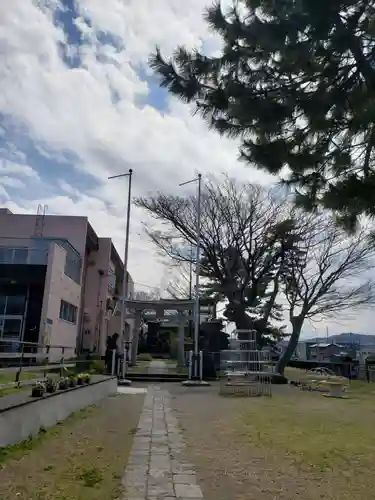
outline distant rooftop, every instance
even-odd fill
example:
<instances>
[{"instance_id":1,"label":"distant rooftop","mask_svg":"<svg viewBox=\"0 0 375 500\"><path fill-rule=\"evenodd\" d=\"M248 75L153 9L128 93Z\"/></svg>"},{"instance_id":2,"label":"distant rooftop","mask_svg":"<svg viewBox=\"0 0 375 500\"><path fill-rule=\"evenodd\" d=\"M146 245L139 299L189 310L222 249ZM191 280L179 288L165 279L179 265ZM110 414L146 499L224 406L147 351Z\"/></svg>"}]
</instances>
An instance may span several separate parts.
<instances>
[{"instance_id":1,"label":"distant rooftop","mask_svg":"<svg viewBox=\"0 0 375 500\"><path fill-rule=\"evenodd\" d=\"M312 348L315 347L327 348L327 347L331 346L340 347L338 348L342 348L345 347L341 345L336 343L318 343L311 345Z\"/></svg>"}]
</instances>

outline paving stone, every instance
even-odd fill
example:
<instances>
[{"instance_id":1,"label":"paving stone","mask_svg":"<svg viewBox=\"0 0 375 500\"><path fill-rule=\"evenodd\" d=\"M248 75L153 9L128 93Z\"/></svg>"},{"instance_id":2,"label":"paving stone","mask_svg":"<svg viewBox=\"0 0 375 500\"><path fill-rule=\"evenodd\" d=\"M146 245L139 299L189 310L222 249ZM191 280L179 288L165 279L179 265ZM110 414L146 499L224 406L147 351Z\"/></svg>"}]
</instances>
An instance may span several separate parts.
<instances>
[{"instance_id":1,"label":"paving stone","mask_svg":"<svg viewBox=\"0 0 375 500\"><path fill-rule=\"evenodd\" d=\"M148 472L148 477L151 478L167 478L172 480L172 474L170 470L171 469L152 469L150 468Z\"/></svg>"},{"instance_id":2,"label":"paving stone","mask_svg":"<svg viewBox=\"0 0 375 500\"><path fill-rule=\"evenodd\" d=\"M176 484L184 484L188 485L189 484L196 485L196 478L195 474L177 474L173 475L173 483Z\"/></svg>"},{"instance_id":3,"label":"paving stone","mask_svg":"<svg viewBox=\"0 0 375 500\"><path fill-rule=\"evenodd\" d=\"M181 484L175 484L175 487L176 497L180 499L202 499L203 497L201 489L199 486L191 484L187 485Z\"/></svg>"},{"instance_id":4,"label":"paving stone","mask_svg":"<svg viewBox=\"0 0 375 500\"><path fill-rule=\"evenodd\" d=\"M148 453L147 455L140 455L142 456L136 455L130 455L129 457L128 464L134 466L140 465L140 466L149 464L148 463L149 459Z\"/></svg>"},{"instance_id":5,"label":"paving stone","mask_svg":"<svg viewBox=\"0 0 375 500\"><path fill-rule=\"evenodd\" d=\"M161 467L165 467L166 465L171 466L171 459L168 453L164 455L156 454L151 453L150 464L153 469L158 468L158 463ZM151 465L155 463L155 466Z\"/></svg>"},{"instance_id":6,"label":"paving stone","mask_svg":"<svg viewBox=\"0 0 375 500\"><path fill-rule=\"evenodd\" d=\"M178 421L170 407L171 397L164 391L155 386L148 389L143 410L138 425L131 454L122 481L126 491L126 496L121 500L202 500L203 496L200 488L196 483L196 478L193 465L185 457L185 443L178 425Z\"/></svg>"},{"instance_id":7,"label":"paving stone","mask_svg":"<svg viewBox=\"0 0 375 500\"><path fill-rule=\"evenodd\" d=\"M152 445L151 448L151 455L161 455L168 456L169 454L169 450L168 446L156 446Z\"/></svg>"},{"instance_id":8,"label":"paving stone","mask_svg":"<svg viewBox=\"0 0 375 500\"><path fill-rule=\"evenodd\" d=\"M181 463L173 461L172 462L171 466L173 474L194 474L195 472L194 467L190 464Z\"/></svg>"},{"instance_id":9,"label":"paving stone","mask_svg":"<svg viewBox=\"0 0 375 500\"><path fill-rule=\"evenodd\" d=\"M173 483L168 483L170 484L160 485L159 486L153 485L148 485L147 491L147 495L151 497L154 496L162 496L162 498L165 498L165 496L173 496L174 494Z\"/></svg>"},{"instance_id":10,"label":"paving stone","mask_svg":"<svg viewBox=\"0 0 375 500\"><path fill-rule=\"evenodd\" d=\"M148 456L150 454L150 450L148 449L134 449L129 456Z\"/></svg>"},{"instance_id":11,"label":"paving stone","mask_svg":"<svg viewBox=\"0 0 375 500\"><path fill-rule=\"evenodd\" d=\"M154 496L149 496L148 495L147 500L176 500L176 497L174 496L163 497L159 496L153 497Z\"/></svg>"},{"instance_id":12,"label":"paving stone","mask_svg":"<svg viewBox=\"0 0 375 500\"><path fill-rule=\"evenodd\" d=\"M146 497L146 485L145 485L141 487L129 486L125 486L126 496L125 498L142 498Z\"/></svg>"}]
</instances>

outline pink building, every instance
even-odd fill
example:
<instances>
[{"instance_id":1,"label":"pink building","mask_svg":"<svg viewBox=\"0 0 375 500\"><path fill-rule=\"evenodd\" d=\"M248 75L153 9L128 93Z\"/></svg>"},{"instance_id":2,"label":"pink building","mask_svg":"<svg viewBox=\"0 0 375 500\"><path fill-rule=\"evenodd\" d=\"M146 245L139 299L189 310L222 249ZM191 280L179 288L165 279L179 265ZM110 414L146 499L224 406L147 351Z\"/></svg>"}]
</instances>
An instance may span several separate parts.
<instances>
[{"instance_id":1,"label":"pink building","mask_svg":"<svg viewBox=\"0 0 375 500\"><path fill-rule=\"evenodd\" d=\"M0 209L0 352L18 350L19 346L14 341L36 342L65 347L65 358L71 357L80 352L89 351L104 356L107 336L116 332L121 333L120 315L112 315L117 298L121 294L123 274L123 264L110 238L99 238L88 221L87 216L23 215L14 214L4 207ZM50 360L58 360L61 355L61 349L50 349ZM130 296L134 293L134 283L128 273L128 292ZM130 336L131 320L127 320L125 327Z\"/></svg>"}]
</instances>

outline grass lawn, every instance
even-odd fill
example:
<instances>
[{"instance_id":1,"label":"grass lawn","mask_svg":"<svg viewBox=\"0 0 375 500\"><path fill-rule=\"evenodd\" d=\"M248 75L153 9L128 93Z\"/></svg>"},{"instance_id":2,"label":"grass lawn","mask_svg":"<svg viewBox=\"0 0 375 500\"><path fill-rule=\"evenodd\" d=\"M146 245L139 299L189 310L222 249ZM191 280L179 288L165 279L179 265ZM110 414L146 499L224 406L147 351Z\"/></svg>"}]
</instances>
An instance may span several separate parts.
<instances>
[{"instance_id":1,"label":"grass lawn","mask_svg":"<svg viewBox=\"0 0 375 500\"><path fill-rule=\"evenodd\" d=\"M131 373L147 373L150 363L150 361L138 361L136 365L128 368L128 371Z\"/></svg>"},{"instance_id":2,"label":"grass lawn","mask_svg":"<svg viewBox=\"0 0 375 500\"><path fill-rule=\"evenodd\" d=\"M0 385L10 383L15 381L16 374L15 372L9 373L4 372L0 372ZM17 387L0 388L0 397L16 392L23 390L30 390L30 386L25 386L17 388ZM38 379L44 376L43 374L38 372L22 372L20 379L22 383L22 381Z\"/></svg>"},{"instance_id":3,"label":"grass lawn","mask_svg":"<svg viewBox=\"0 0 375 500\"><path fill-rule=\"evenodd\" d=\"M375 461L375 385L357 381L350 384L347 399L328 398L319 393L312 393L288 386L274 386L274 397L242 398L218 397L218 386L198 393L187 392L176 394L173 400L182 422L192 460L196 463L205 499L210 500L244 500L251 497L260 500L294 500L302 498L306 500L361 500L365 498L375 498L375 477L373 473Z\"/></svg>"},{"instance_id":4,"label":"grass lawn","mask_svg":"<svg viewBox=\"0 0 375 500\"><path fill-rule=\"evenodd\" d=\"M122 498L121 478L127 462L143 401L143 395L121 395L105 399L101 406L90 407L74 415L60 424L43 432L34 440L0 450L0 500L111 500Z\"/></svg>"},{"instance_id":5,"label":"grass lawn","mask_svg":"<svg viewBox=\"0 0 375 500\"><path fill-rule=\"evenodd\" d=\"M168 365L175 365L177 364L177 360L175 359L167 358L163 360Z\"/></svg>"}]
</instances>

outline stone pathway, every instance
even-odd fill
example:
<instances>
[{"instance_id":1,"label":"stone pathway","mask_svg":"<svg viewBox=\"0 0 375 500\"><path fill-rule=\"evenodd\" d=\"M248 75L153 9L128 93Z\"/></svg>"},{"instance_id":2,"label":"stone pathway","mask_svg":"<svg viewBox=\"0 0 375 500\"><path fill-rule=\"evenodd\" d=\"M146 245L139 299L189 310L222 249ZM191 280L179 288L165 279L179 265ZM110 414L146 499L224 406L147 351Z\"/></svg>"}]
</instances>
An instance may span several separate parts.
<instances>
[{"instance_id":1,"label":"stone pathway","mask_svg":"<svg viewBox=\"0 0 375 500\"><path fill-rule=\"evenodd\" d=\"M178 427L177 420L172 411L170 401L171 397L168 391L162 390L157 386L150 386L146 396L143 410L139 422L131 454L122 480L126 490L124 500L203 500L201 488L197 485L194 467L186 459L184 442Z\"/></svg>"},{"instance_id":2,"label":"stone pathway","mask_svg":"<svg viewBox=\"0 0 375 500\"><path fill-rule=\"evenodd\" d=\"M167 374L168 372L168 367L165 361L161 360L152 360L149 365L148 369L148 373L153 374Z\"/></svg>"}]
</instances>

